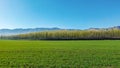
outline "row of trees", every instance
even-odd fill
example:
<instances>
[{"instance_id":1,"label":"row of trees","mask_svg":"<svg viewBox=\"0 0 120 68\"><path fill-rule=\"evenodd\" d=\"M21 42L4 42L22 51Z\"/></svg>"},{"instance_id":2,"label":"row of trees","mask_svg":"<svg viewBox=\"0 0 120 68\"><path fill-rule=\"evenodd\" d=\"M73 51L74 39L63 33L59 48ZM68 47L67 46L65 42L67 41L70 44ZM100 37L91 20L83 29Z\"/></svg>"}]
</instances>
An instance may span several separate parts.
<instances>
[{"instance_id":1,"label":"row of trees","mask_svg":"<svg viewBox=\"0 0 120 68\"><path fill-rule=\"evenodd\" d=\"M26 39L31 40L92 40L99 39L97 40L110 39L120 39L120 30L116 29L111 29L113 30L65 30L53 31L39 32L24 34L22 34L10 36L1 36L0 38L3 39L21 39L28 40Z\"/></svg>"}]
</instances>

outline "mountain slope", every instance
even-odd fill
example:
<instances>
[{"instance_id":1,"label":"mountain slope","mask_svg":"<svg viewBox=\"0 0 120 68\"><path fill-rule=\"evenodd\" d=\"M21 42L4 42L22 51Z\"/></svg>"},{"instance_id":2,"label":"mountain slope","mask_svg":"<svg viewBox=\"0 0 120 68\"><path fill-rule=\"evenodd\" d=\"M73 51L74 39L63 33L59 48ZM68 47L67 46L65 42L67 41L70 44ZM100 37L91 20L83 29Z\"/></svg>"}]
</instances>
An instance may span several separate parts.
<instances>
[{"instance_id":1,"label":"mountain slope","mask_svg":"<svg viewBox=\"0 0 120 68\"><path fill-rule=\"evenodd\" d=\"M24 29L20 28L18 29L0 29L0 35L11 35L22 34L34 32L39 32L44 31L57 30L81 30L79 29L68 29L54 28L32 28ZM120 29L120 26L113 26L115 27L103 28L90 28L86 30L107 30L116 29Z\"/></svg>"},{"instance_id":2,"label":"mountain slope","mask_svg":"<svg viewBox=\"0 0 120 68\"><path fill-rule=\"evenodd\" d=\"M59 28L33 28L23 29L19 28L21 29L0 29L0 35L10 35L21 34L33 32L39 32L43 31L56 30L63 30Z\"/></svg>"}]
</instances>

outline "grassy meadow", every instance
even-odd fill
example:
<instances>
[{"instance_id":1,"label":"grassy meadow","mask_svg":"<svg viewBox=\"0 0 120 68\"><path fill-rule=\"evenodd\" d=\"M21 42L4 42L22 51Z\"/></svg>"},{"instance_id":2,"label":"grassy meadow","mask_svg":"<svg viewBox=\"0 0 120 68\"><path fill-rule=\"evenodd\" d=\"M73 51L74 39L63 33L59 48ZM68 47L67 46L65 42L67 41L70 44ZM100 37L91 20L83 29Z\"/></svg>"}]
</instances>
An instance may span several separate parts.
<instances>
[{"instance_id":1,"label":"grassy meadow","mask_svg":"<svg viewBox=\"0 0 120 68\"><path fill-rule=\"evenodd\" d=\"M39 41L21 40L0 40L0 68L120 68L120 41L118 40L89 40L65 41Z\"/></svg>"}]
</instances>

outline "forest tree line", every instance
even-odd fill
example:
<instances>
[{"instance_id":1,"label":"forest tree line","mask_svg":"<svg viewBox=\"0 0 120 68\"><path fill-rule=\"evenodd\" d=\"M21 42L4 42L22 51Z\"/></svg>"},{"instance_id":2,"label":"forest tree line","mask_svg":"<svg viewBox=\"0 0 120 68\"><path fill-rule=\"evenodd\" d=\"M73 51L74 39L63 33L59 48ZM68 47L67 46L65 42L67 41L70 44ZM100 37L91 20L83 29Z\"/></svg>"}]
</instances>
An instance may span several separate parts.
<instances>
[{"instance_id":1,"label":"forest tree line","mask_svg":"<svg viewBox=\"0 0 120 68\"><path fill-rule=\"evenodd\" d=\"M25 40L98 40L113 39L120 39L120 30L118 29L112 29L110 30L65 30L51 31L37 32L25 34L14 35L10 36L1 36L0 38L3 39L7 39L20 40L18 39Z\"/></svg>"}]
</instances>

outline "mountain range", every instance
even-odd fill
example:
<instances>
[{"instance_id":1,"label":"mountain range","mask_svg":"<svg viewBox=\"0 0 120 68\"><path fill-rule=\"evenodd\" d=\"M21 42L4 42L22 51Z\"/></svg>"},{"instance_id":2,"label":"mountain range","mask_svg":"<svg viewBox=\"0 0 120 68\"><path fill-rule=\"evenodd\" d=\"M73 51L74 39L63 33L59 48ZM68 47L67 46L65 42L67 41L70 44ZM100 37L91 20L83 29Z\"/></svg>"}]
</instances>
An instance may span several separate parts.
<instances>
[{"instance_id":1,"label":"mountain range","mask_svg":"<svg viewBox=\"0 0 120 68\"><path fill-rule=\"evenodd\" d=\"M12 35L21 34L35 32L39 32L44 31L57 30L63 30L59 28L29 28L25 29L19 28L20 29L16 28L18 29L0 29L0 35Z\"/></svg>"},{"instance_id":2,"label":"mountain range","mask_svg":"<svg viewBox=\"0 0 120 68\"><path fill-rule=\"evenodd\" d=\"M90 28L86 30L107 30L116 29L120 29L120 26L113 26L115 27L103 28Z\"/></svg>"},{"instance_id":3,"label":"mountain range","mask_svg":"<svg viewBox=\"0 0 120 68\"><path fill-rule=\"evenodd\" d=\"M55 27L56 28L31 28L23 29L21 28L17 29L19 28L15 29L0 29L0 35L11 35L22 34L34 32L38 32L45 31L58 30L81 30L79 29L63 29ZM115 27L103 28L90 28L86 30L103 30L116 29L120 29L120 26L113 26Z\"/></svg>"}]
</instances>

